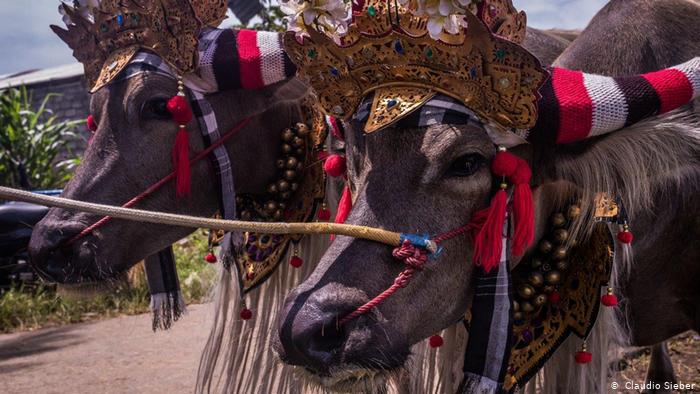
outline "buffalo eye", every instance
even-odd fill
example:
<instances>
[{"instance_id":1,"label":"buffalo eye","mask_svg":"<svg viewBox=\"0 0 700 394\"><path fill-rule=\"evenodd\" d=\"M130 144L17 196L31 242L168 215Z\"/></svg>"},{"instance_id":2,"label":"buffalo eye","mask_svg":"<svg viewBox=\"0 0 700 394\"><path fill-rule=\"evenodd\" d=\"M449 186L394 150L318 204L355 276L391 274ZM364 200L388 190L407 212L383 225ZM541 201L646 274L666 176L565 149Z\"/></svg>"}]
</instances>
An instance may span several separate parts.
<instances>
[{"instance_id":1,"label":"buffalo eye","mask_svg":"<svg viewBox=\"0 0 700 394\"><path fill-rule=\"evenodd\" d=\"M474 174L486 164L486 160L484 156L475 153L471 153L459 157L452 162L447 172L447 176L454 177L467 177Z\"/></svg>"},{"instance_id":2,"label":"buffalo eye","mask_svg":"<svg viewBox=\"0 0 700 394\"><path fill-rule=\"evenodd\" d=\"M150 99L144 103L141 113L143 118L147 119L164 120L169 120L173 118L170 112L167 107L168 99L164 97L158 97Z\"/></svg>"}]
</instances>

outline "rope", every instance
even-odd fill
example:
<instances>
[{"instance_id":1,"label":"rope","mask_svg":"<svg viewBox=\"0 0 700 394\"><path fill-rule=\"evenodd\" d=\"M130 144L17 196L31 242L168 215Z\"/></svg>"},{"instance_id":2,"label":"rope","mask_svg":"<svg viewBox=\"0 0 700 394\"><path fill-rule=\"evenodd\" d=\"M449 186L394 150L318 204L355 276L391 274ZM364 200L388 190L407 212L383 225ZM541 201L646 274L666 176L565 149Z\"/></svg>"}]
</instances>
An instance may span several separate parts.
<instances>
[{"instance_id":1,"label":"rope","mask_svg":"<svg viewBox=\"0 0 700 394\"><path fill-rule=\"evenodd\" d=\"M407 266L395 279L393 284L380 294L341 319L338 324L342 325L370 311L396 292L399 289L407 286L416 272L421 271L428 259L427 250L421 247L417 247L408 240L404 240L402 244L392 251L392 256L401 261ZM484 219L487 214L488 209L477 212L469 223L465 225L439 235L431 239L437 246L447 240L464 234L468 232L478 231L483 225Z\"/></svg>"},{"instance_id":2,"label":"rope","mask_svg":"<svg viewBox=\"0 0 700 394\"><path fill-rule=\"evenodd\" d=\"M250 122L252 118L245 118L220 138L205 149L199 152L194 158L190 160L190 167L196 163L204 158L215 149L227 141ZM121 206L127 208L132 207L150 195L175 178L176 174L174 171L168 175L156 182L141 193ZM78 234L66 242L66 245L71 245L77 241L108 222L113 218L109 216L104 217L84 229Z\"/></svg>"},{"instance_id":3,"label":"rope","mask_svg":"<svg viewBox=\"0 0 700 394\"><path fill-rule=\"evenodd\" d=\"M332 223L299 223L255 222L215 219L153 211L148 211L79 201L65 198L40 195L25 191L0 186L0 199L20 201L70 210L79 211L121 219L148 223L168 225L191 228L220 229L227 231L243 231L273 234L302 234L307 235L330 234L342 235L369 240L393 246L400 246L402 234L381 229L363 226Z\"/></svg>"}]
</instances>

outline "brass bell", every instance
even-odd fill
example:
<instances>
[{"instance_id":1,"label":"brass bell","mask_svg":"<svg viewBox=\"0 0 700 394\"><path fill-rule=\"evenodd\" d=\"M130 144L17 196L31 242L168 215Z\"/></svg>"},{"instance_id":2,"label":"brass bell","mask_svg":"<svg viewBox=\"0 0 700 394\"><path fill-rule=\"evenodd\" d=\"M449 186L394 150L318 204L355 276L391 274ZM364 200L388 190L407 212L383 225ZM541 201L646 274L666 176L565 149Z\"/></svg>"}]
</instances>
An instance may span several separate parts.
<instances>
[{"instance_id":1,"label":"brass bell","mask_svg":"<svg viewBox=\"0 0 700 394\"><path fill-rule=\"evenodd\" d=\"M547 284L555 285L559 283L561 279L561 276L559 272L555 270L553 270L545 274L545 280Z\"/></svg>"},{"instance_id":2,"label":"brass bell","mask_svg":"<svg viewBox=\"0 0 700 394\"><path fill-rule=\"evenodd\" d=\"M303 148L297 148L295 151L296 155L301 156L305 155L304 154L304 152Z\"/></svg>"},{"instance_id":3,"label":"brass bell","mask_svg":"<svg viewBox=\"0 0 700 394\"><path fill-rule=\"evenodd\" d=\"M531 272L529 276L528 280L530 284L536 287L541 287L544 283L544 279L543 275L539 272Z\"/></svg>"},{"instance_id":4,"label":"brass bell","mask_svg":"<svg viewBox=\"0 0 700 394\"><path fill-rule=\"evenodd\" d=\"M287 169L293 170L296 169L297 165L298 165L299 161L296 157L289 157L286 162L285 164Z\"/></svg>"},{"instance_id":5,"label":"brass bell","mask_svg":"<svg viewBox=\"0 0 700 394\"><path fill-rule=\"evenodd\" d=\"M300 162L299 162L296 167L297 172L298 171L302 171L304 168L304 163Z\"/></svg>"},{"instance_id":6,"label":"brass bell","mask_svg":"<svg viewBox=\"0 0 700 394\"><path fill-rule=\"evenodd\" d=\"M268 193L273 194L277 193L277 188L276 184L270 184L269 186L268 184L267 191Z\"/></svg>"},{"instance_id":7,"label":"brass bell","mask_svg":"<svg viewBox=\"0 0 700 394\"><path fill-rule=\"evenodd\" d=\"M303 123L297 123L296 126L296 128L299 134L303 136L304 135L308 134L310 131L310 127Z\"/></svg>"},{"instance_id":8,"label":"brass bell","mask_svg":"<svg viewBox=\"0 0 700 394\"><path fill-rule=\"evenodd\" d=\"M533 258L531 262L531 266L536 269L540 267L543 263L541 259L537 258Z\"/></svg>"},{"instance_id":9,"label":"brass bell","mask_svg":"<svg viewBox=\"0 0 700 394\"><path fill-rule=\"evenodd\" d=\"M291 198L291 193L289 192L284 192L282 193L281 193L280 197L284 200L289 200L287 199Z\"/></svg>"},{"instance_id":10,"label":"brass bell","mask_svg":"<svg viewBox=\"0 0 700 394\"><path fill-rule=\"evenodd\" d=\"M520 310L520 303L519 305L518 301L513 301L513 311L516 312Z\"/></svg>"},{"instance_id":11,"label":"brass bell","mask_svg":"<svg viewBox=\"0 0 700 394\"><path fill-rule=\"evenodd\" d=\"M279 208L283 210L286 209L286 203L281 202L279 203L278 204Z\"/></svg>"},{"instance_id":12,"label":"brass bell","mask_svg":"<svg viewBox=\"0 0 700 394\"><path fill-rule=\"evenodd\" d=\"M295 182L294 182L292 183L291 184L291 190L294 191L298 190L299 184Z\"/></svg>"},{"instance_id":13,"label":"brass bell","mask_svg":"<svg viewBox=\"0 0 700 394\"><path fill-rule=\"evenodd\" d=\"M283 169L285 167L285 163L284 160L280 159L279 158L276 162L276 167L279 169Z\"/></svg>"},{"instance_id":14,"label":"brass bell","mask_svg":"<svg viewBox=\"0 0 700 394\"><path fill-rule=\"evenodd\" d=\"M539 245L539 248L542 253L547 254L551 252L553 247L552 243L547 240L542 240Z\"/></svg>"},{"instance_id":15,"label":"brass bell","mask_svg":"<svg viewBox=\"0 0 700 394\"><path fill-rule=\"evenodd\" d=\"M533 301L534 305L539 307L545 304L547 300L547 296L543 294L539 294Z\"/></svg>"},{"instance_id":16,"label":"brass bell","mask_svg":"<svg viewBox=\"0 0 700 394\"><path fill-rule=\"evenodd\" d=\"M520 312L515 312L513 315L513 319L517 321L518 320L522 320L523 318L523 314Z\"/></svg>"},{"instance_id":17,"label":"brass bell","mask_svg":"<svg viewBox=\"0 0 700 394\"><path fill-rule=\"evenodd\" d=\"M276 202L271 200L265 204L265 209L268 213L272 213L278 209L278 206Z\"/></svg>"},{"instance_id":18,"label":"brass bell","mask_svg":"<svg viewBox=\"0 0 700 394\"><path fill-rule=\"evenodd\" d=\"M279 209L275 211L273 216L274 220L281 220L283 215L283 211L280 209Z\"/></svg>"},{"instance_id":19,"label":"brass bell","mask_svg":"<svg viewBox=\"0 0 700 394\"><path fill-rule=\"evenodd\" d=\"M282 134L282 138L284 142L290 142L294 139L295 135L294 131L288 128L287 128L283 130Z\"/></svg>"},{"instance_id":20,"label":"brass bell","mask_svg":"<svg viewBox=\"0 0 700 394\"><path fill-rule=\"evenodd\" d=\"M529 302L526 301L521 303L521 307L522 311L526 313L530 313L534 311L535 307Z\"/></svg>"},{"instance_id":21,"label":"brass bell","mask_svg":"<svg viewBox=\"0 0 700 394\"><path fill-rule=\"evenodd\" d=\"M304 146L305 141L304 139L299 137L295 137L292 142L294 146L298 148Z\"/></svg>"},{"instance_id":22,"label":"brass bell","mask_svg":"<svg viewBox=\"0 0 700 394\"><path fill-rule=\"evenodd\" d=\"M290 145L285 143L285 144L282 145L282 151L284 154L288 154L292 153L293 149L294 148Z\"/></svg>"},{"instance_id":23,"label":"brass bell","mask_svg":"<svg viewBox=\"0 0 700 394\"><path fill-rule=\"evenodd\" d=\"M567 270L569 265L567 260L561 260L556 263L556 268L560 271L565 271Z\"/></svg>"},{"instance_id":24,"label":"brass bell","mask_svg":"<svg viewBox=\"0 0 700 394\"><path fill-rule=\"evenodd\" d=\"M579 206L575 205L571 205L569 208L567 215L570 220L574 220L578 218L581 214L581 209Z\"/></svg>"},{"instance_id":25,"label":"brass bell","mask_svg":"<svg viewBox=\"0 0 700 394\"><path fill-rule=\"evenodd\" d=\"M526 284L523 284L518 287L518 293L522 299L528 299L534 296L535 292L534 288L530 285Z\"/></svg>"},{"instance_id":26,"label":"brass bell","mask_svg":"<svg viewBox=\"0 0 700 394\"><path fill-rule=\"evenodd\" d=\"M559 243L563 243L568 239L569 235L568 231L565 229L561 228L554 231L554 239Z\"/></svg>"},{"instance_id":27,"label":"brass bell","mask_svg":"<svg viewBox=\"0 0 700 394\"><path fill-rule=\"evenodd\" d=\"M566 247L562 246L555 248L552 257L556 260L561 260L567 257L567 251Z\"/></svg>"},{"instance_id":28,"label":"brass bell","mask_svg":"<svg viewBox=\"0 0 700 394\"><path fill-rule=\"evenodd\" d=\"M552 220L552 225L555 227L561 227L565 225L566 223L566 219L562 213L555 213L552 217L551 222Z\"/></svg>"},{"instance_id":29,"label":"brass bell","mask_svg":"<svg viewBox=\"0 0 700 394\"><path fill-rule=\"evenodd\" d=\"M289 180L290 181L295 179L297 175L296 171L292 170L286 170L284 174L285 179Z\"/></svg>"},{"instance_id":30,"label":"brass bell","mask_svg":"<svg viewBox=\"0 0 700 394\"><path fill-rule=\"evenodd\" d=\"M284 192L288 191L290 186L288 181L283 180L281 180L277 182L277 188L280 192Z\"/></svg>"}]
</instances>

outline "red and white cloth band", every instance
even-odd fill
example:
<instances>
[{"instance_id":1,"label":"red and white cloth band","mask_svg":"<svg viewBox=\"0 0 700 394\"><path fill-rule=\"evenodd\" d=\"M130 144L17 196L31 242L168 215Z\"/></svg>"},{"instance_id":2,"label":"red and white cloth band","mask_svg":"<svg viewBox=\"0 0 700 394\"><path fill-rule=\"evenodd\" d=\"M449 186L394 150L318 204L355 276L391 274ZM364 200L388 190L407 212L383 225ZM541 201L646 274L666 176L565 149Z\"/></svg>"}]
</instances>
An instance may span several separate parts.
<instances>
[{"instance_id":1,"label":"red and white cloth band","mask_svg":"<svg viewBox=\"0 0 700 394\"><path fill-rule=\"evenodd\" d=\"M561 143L569 143L612 132L635 123L645 118L671 111L685 105L700 95L700 56L678 66L637 76L621 77L608 77L557 68L553 68L551 77L541 90L542 97L539 103L539 116L537 124L529 133L528 139L532 140Z\"/></svg>"}]
</instances>

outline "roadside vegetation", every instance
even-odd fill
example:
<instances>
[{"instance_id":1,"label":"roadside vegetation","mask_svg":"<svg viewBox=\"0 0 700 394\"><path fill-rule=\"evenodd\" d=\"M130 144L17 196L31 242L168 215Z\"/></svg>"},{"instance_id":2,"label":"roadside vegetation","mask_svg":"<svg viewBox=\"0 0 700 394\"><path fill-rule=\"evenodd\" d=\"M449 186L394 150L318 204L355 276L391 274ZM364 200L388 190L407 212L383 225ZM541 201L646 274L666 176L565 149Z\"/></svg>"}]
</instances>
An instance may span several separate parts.
<instances>
[{"instance_id":1,"label":"roadside vegetation","mask_svg":"<svg viewBox=\"0 0 700 394\"><path fill-rule=\"evenodd\" d=\"M55 285L39 285L34 288L15 288L4 292L0 297L0 332L4 333L81 322L127 314L137 314L149 312L149 293L143 270L137 266L129 274L129 280L120 281L113 287L82 297L77 294L61 295ZM201 230L175 244L174 248L182 291L187 303L200 303L205 301L216 276L216 268L202 260L207 250L207 234Z\"/></svg>"}]
</instances>

